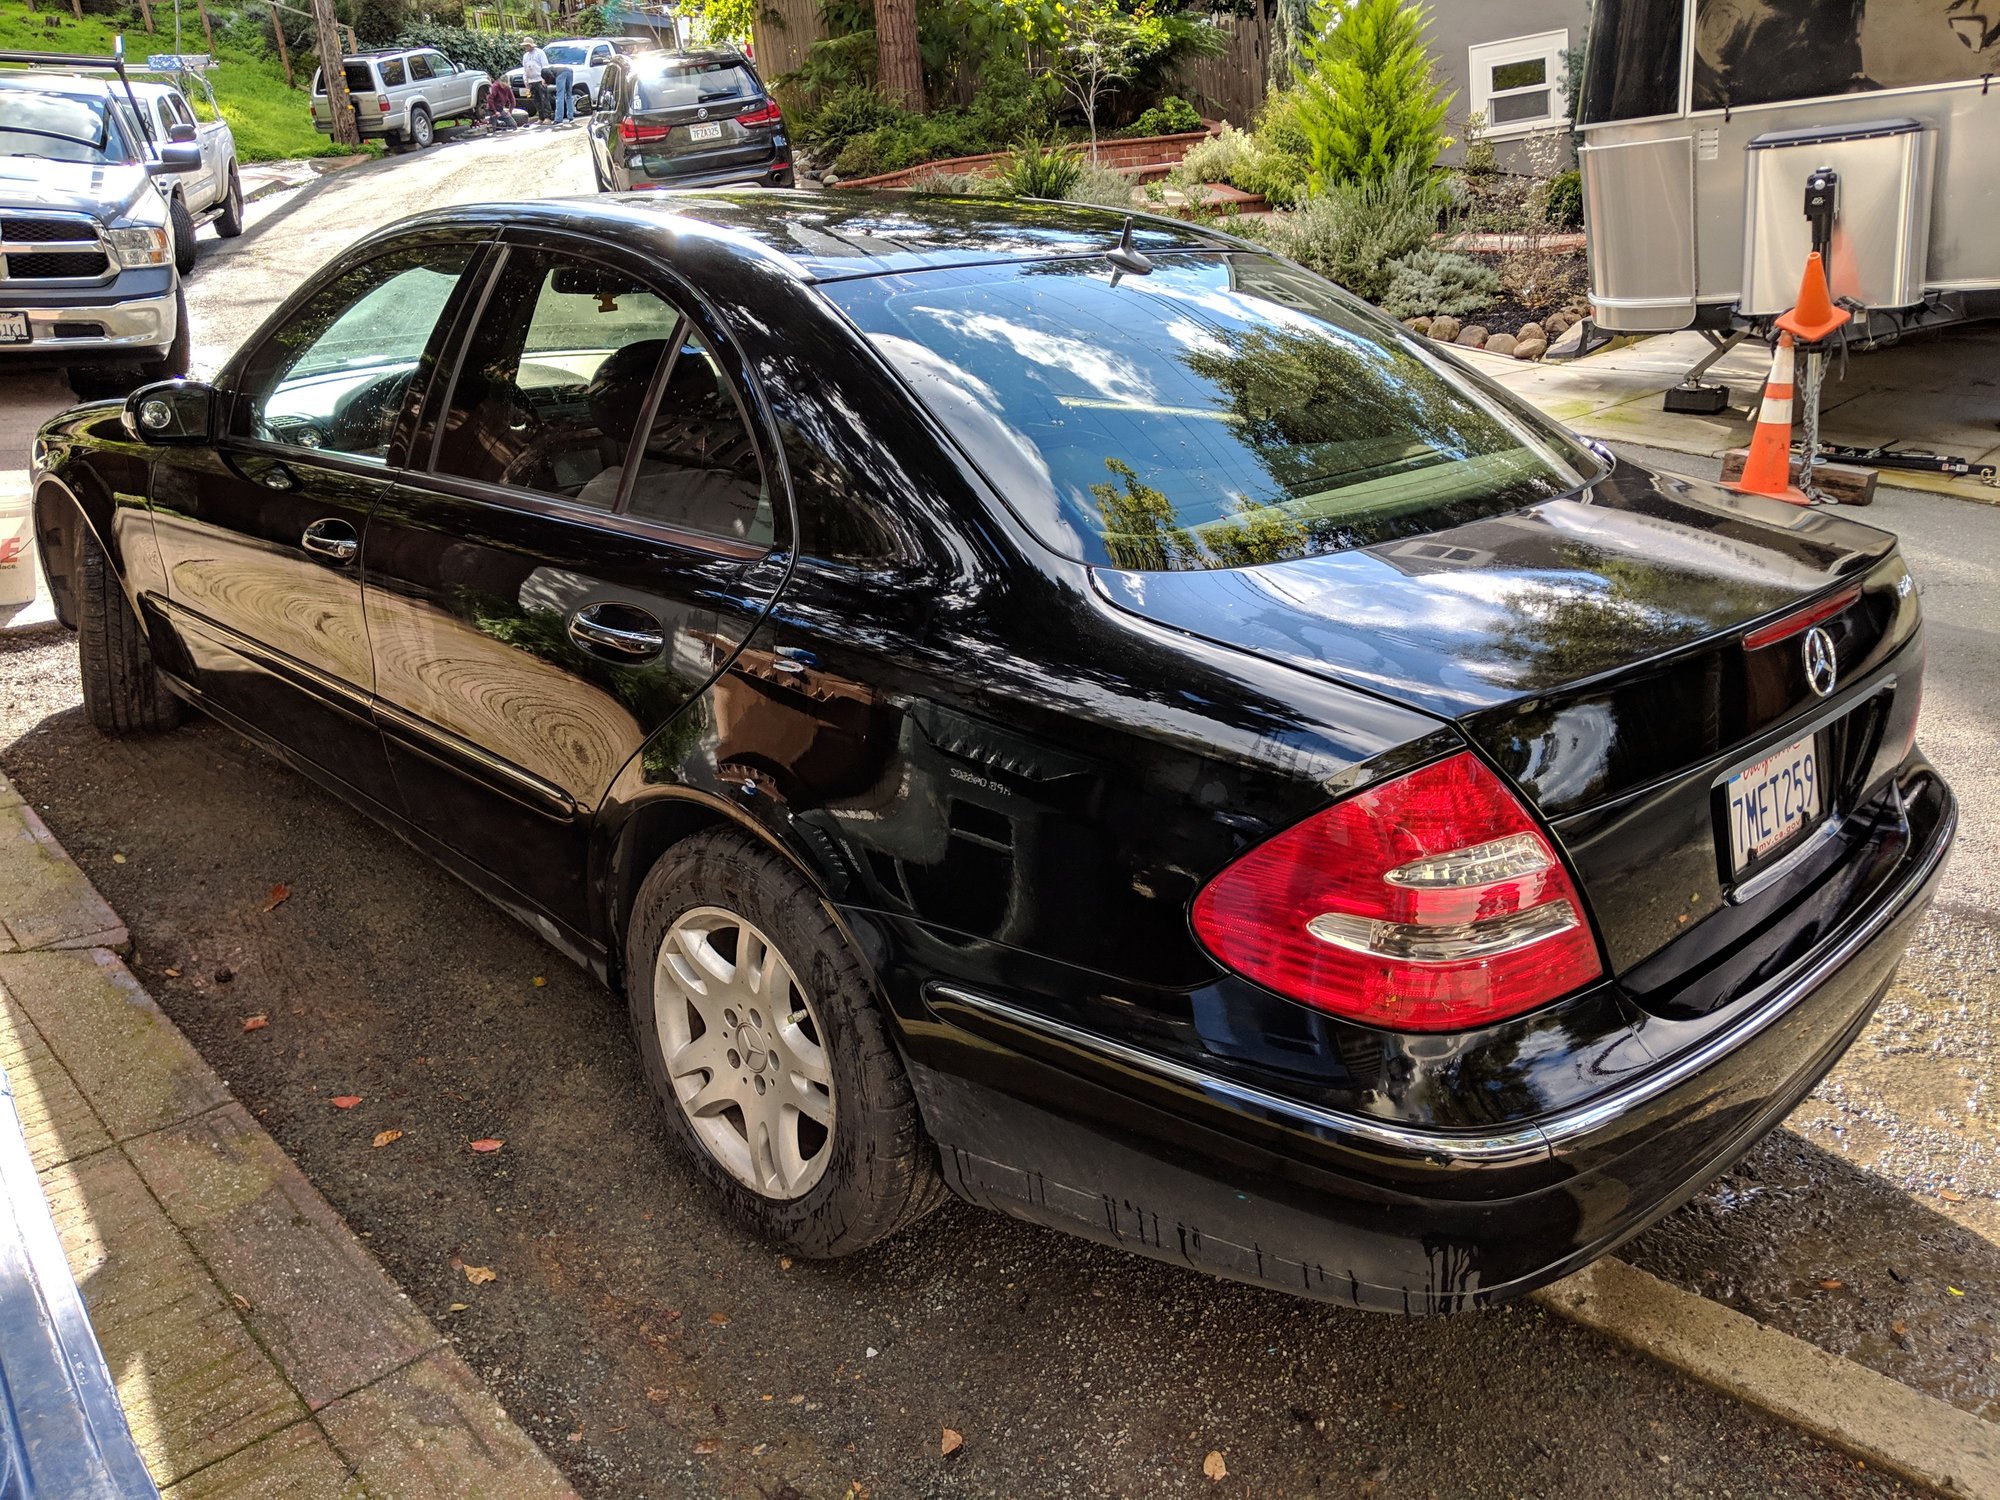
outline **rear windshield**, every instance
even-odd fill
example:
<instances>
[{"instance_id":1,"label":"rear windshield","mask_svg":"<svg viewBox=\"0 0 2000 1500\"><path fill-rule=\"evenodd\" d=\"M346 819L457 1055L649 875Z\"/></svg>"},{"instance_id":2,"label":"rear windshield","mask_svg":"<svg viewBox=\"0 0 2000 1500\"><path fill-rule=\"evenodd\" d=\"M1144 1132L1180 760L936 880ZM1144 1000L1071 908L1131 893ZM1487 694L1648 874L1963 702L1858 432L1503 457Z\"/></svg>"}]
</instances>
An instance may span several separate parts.
<instances>
[{"instance_id":1,"label":"rear windshield","mask_svg":"<svg viewBox=\"0 0 2000 1500\"><path fill-rule=\"evenodd\" d=\"M1079 259L836 282L825 287L965 448L1023 520L1053 551L1088 562L1146 571L1231 567L1317 555L1438 529L1573 491L1601 468L1588 452L1502 392L1446 366L1413 338L1306 273L1263 255L1220 254L1160 255L1152 273L1112 279L1102 260Z\"/></svg>"},{"instance_id":2,"label":"rear windshield","mask_svg":"<svg viewBox=\"0 0 2000 1500\"><path fill-rule=\"evenodd\" d=\"M362 61L349 61L342 66L346 85L350 93L370 93L376 90L375 79L369 63ZM325 94L323 75L316 71L313 82L313 90L316 96Z\"/></svg>"},{"instance_id":3,"label":"rear windshield","mask_svg":"<svg viewBox=\"0 0 2000 1500\"><path fill-rule=\"evenodd\" d=\"M640 111L670 109L755 96L759 88L749 71L739 63L719 60L642 65L635 80L634 108Z\"/></svg>"}]
</instances>

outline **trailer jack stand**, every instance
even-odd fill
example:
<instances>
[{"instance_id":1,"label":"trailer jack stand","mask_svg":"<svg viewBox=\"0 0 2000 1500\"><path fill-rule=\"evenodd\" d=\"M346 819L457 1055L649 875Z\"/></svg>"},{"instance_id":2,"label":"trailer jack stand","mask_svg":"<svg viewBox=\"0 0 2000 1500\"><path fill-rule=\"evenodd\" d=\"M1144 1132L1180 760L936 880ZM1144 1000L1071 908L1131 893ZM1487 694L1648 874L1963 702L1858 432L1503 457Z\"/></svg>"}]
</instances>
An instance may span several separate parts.
<instances>
[{"instance_id":1,"label":"trailer jack stand","mask_svg":"<svg viewBox=\"0 0 2000 1500\"><path fill-rule=\"evenodd\" d=\"M1731 393L1727 385L1702 383L1700 377L1745 337L1744 331L1738 330L1723 336L1704 329L1701 334L1711 351L1685 373L1680 383L1664 392L1663 408L1667 413L1697 415L1719 415L1728 408Z\"/></svg>"}]
</instances>

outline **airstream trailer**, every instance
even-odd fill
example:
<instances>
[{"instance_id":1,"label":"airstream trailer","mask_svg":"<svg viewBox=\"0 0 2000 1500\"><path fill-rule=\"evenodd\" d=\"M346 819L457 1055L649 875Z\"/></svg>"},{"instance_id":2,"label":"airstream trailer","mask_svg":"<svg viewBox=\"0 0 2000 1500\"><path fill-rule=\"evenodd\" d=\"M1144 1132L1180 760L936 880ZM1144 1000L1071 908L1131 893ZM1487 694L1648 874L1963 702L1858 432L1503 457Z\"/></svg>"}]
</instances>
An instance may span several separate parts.
<instances>
[{"instance_id":1,"label":"airstream trailer","mask_svg":"<svg viewBox=\"0 0 2000 1500\"><path fill-rule=\"evenodd\" d=\"M1849 340L1861 348L1916 328L2000 314L2000 0L1596 0L1583 72L1579 131L1595 324L1613 332L1762 330L1793 302L1816 231L1808 212L1809 177L1831 185L1831 221L1819 224L1833 294L1855 313Z\"/></svg>"}]
</instances>

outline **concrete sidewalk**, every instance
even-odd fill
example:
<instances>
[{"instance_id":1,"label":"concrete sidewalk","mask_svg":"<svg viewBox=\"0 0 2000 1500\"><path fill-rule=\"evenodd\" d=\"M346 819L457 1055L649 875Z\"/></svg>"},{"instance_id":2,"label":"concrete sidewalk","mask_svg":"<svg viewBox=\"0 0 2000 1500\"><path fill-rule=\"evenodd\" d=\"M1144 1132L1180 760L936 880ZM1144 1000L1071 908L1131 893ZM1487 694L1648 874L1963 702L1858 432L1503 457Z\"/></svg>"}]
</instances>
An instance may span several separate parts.
<instances>
[{"instance_id":1,"label":"concrete sidewalk","mask_svg":"<svg viewBox=\"0 0 2000 1500\"><path fill-rule=\"evenodd\" d=\"M118 956L129 940L117 917L7 780L0 775L0 1062L11 1079L35 1167L141 1452L168 1497L272 1496L558 1497L574 1492L149 997Z\"/></svg>"}]
</instances>

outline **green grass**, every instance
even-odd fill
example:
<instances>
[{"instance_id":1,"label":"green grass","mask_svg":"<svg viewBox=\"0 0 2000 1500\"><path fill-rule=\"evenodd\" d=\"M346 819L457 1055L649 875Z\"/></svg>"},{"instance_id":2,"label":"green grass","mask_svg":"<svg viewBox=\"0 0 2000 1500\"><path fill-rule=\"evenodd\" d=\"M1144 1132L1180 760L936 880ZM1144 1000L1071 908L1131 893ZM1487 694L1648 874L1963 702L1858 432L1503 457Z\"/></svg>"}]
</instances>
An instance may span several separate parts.
<instances>
[{"instance_id":1,"label":"green grass","mask_svg":"<svg viewBox=\"0 0 2000 1500\"><path fill-rule=\"evenodd\" d=\"M311 74L311 59L293 59L298 88L287 88L278 58L258 50L227 46L218 35L217 67L208 77L234 137L240 162L251 162L349 154L352 149L338 146L313 128L307 87ZM90 15L79 21L65 12L57 15L58 26L47 27L48 8L32 13L12 0L0 0L0 49L53 51L78 54L108 54L122 29L128 61L141 64L148 53L172 51L171 4L156 0L153 10L160 33L147 34L135 17L125 25ZM200 25L191 4L183 7L182 48L191 53L205 50Z\"/></svg>"}]
</instances>

